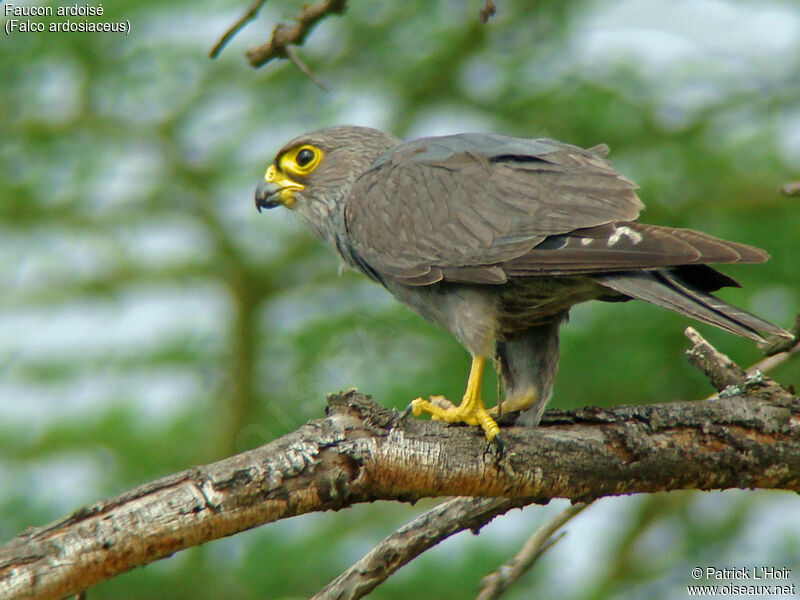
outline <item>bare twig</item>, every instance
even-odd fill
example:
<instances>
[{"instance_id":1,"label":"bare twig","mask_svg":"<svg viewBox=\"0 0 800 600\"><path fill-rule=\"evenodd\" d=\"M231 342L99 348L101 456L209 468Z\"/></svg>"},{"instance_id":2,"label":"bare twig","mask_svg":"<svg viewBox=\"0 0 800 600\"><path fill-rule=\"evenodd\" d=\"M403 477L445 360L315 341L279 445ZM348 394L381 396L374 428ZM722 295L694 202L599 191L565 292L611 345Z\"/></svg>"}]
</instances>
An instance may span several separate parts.
<instances>
[{"instance_id":1,"label":"bare twig","mask_svg":"<svg viewBox=\"0 0 800 600\"><path fill-rule=\"evenodd\" d=\"M779 353L786 352L800 345L800 312L799 310L792 325L787 331L795 337L792 339L787 339L780 336L772 336L764 343L760 346L765 356L770 357Z\"/></svg>"},{"instance_id":2,"label":"bare twig","mask_svg":"<svg viewBox=\"0 0 800 600\"><path fill-rule=\"evenodd\" d=\"M328 92L328 89L319 78L317 78L304 62L299 57L294 47L292 46L286 46L286 55L300 70L320 87L323 91Z\"/></svg>"},{"instance_id":3,"label":"bare twig","mask_svg":"<svg viewBox=\"0 0 800 600\"><path fill-rule=\"evenodd\" d=\"M481 23L487 23L490 18L496 13L496 7L493 0L485 0L484 6L479 12L479 19Z\"/></svg>"},{"instance_id":4,"label":"bare twig","mask_svg":"<svg viewBox=\"0 0 800 600\"><path fill-rule=\"evenodd\" d=\"M454 534L467 529L477 533L479 529L496 517L508 511L535 502L534 498L513 499L455 497L438 505L394 532L312 598L312 600L355 600L366 595L400 568L427 550Z\"/></svg>"},{"instance_id":5,"label":"bare twig","mask_svg":"<svg viewBox=\"0 0 800 600\"><path fill-rule=\"evenodd\" d=\"M482 579L480 592L476 600L497 600L512 584L529 571L541 555L563 537L564 532L554 539L553 536L561 527L587 507L589 503L576 503L560 513L544 524L533 533L514 557L492 573Z\"/></svg>"},{"instance_id":6,"label":"bare twig","mask_svg":"<svg viewBox=\"0 0 800 600\"><path fill-rule=\"evenodd\" d=\"M247 11L244 15L233 24L223 35L213 47L209 54L210 58L215 59L229 42L244 26L255 18L263 5L268 0L257 0Z\"/></svg>"},{"instance_id":7,"label":"bare twig","mask_svg":"<svg viewBox=\"0 0 800 600\"><path fill-rule=\"evenodd\" d=\"M766 373L770 371L788 360L800 351L800 343L790 349L764 358L753 365L746 370L749 377L759 372Z\"/></svg>"},{"instance_id":8,"label":"bare twig","mask_svg":"<svg viewBox=\"0 0 800 600\"><path fill-rule=\"evenodd\" d=\"M289 58L289 46L302 44L315 25L324 18L330 15L343 13L347 7L347 0L323 0L322 2L312 5L304 5L300 13L295 19L293 24L279 23L273 30L271 40L267 43L247 50L246 55L251 66L259 67L276 58Z\"/></svg>"}]
</instances>

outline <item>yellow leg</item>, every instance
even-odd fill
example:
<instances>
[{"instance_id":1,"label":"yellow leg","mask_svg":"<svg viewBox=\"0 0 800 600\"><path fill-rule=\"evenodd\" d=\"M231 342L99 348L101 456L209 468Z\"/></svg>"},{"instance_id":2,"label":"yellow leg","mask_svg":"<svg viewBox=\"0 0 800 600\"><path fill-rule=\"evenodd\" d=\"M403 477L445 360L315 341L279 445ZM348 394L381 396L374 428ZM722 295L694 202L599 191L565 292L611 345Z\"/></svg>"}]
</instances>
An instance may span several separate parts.
<instances>
[{"instance_id":1,"label":"yellow leg","mask_svg":"<svg viewBox=\"0 0 800 600\"><path fill-rule=\"evenodd\" d=\"M421 398L414 399L411 404L413 413L416 417L426 412L434 419L452 423L462 422L474 426L481 426L485 433L488 440L492 441L499 432L499 427L487 411L481 396L482 381L486 358L481 356L474 356L472 363L466 390L462 402L458 407L444 408Z\"/></svg>"}]
</instances>

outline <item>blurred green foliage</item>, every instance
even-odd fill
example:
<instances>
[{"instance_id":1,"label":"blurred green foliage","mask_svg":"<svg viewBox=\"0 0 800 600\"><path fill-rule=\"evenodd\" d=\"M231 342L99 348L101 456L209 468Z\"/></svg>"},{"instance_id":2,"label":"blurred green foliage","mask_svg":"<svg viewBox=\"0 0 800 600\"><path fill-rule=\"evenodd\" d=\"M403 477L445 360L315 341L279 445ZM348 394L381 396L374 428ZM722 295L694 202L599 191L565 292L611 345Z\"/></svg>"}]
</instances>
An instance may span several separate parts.
<instances>
[{"instance_id":1,"label":"blurred green foliage","mask_svg":"<svg viewBox=\"0 0 800 600\"><path fill-rule=\"evenodd\" d=\"M215 62L205 56L216 40L247 7L241 2L122 0L104 5L103 21L130 20L131 34L13 33L0 42L0 539L161 475L264 443L322 414L325 393L355 385L388 406L403 407L416 395L462 393L468 356L451 338L394 303L382 290L349 271L338 277L336 260L285 213L256 214L252 189L277 148L289 137L315 127L341 123L371 124L404 137L471 130L551 137L586 146L608 142L615 166L640 184L647 222L689 227L767 248L774 257L765 265L724 268L745 285L725 298L786 326L800 306L798 201L780 196L779 188L800 174L800 14L794 2L593 1L502 1L487 26L476 19L483 0L352 2L347 15L322 22L299 53L332 91L324 93L288 61L251 71L241 55L246 46L264 41L276 22L299 12L299 1L271 1ZM682 596L692 566L798 565L800 510L785 493L723 493L605 499L576 519L571 532L508 598L630 598ZM410 507L384 503L289 520L188 551L98 586L91 598L302 598L311 595L388 533L433 503ZM562 367L553 405L567 407L703 398L711 389L684 360L686 319L643 304L596 304L577 307L563 336ZM476 538L458 535L406 568L372 594L372 598L471 598L481 577L505 560L555 507L533 507L498 520ZM760 358L752 343L700 326L704 335L744 366ZM783 383L800 382L800 362L794 360L773 373Z\"/></svg>"}]
</instances>

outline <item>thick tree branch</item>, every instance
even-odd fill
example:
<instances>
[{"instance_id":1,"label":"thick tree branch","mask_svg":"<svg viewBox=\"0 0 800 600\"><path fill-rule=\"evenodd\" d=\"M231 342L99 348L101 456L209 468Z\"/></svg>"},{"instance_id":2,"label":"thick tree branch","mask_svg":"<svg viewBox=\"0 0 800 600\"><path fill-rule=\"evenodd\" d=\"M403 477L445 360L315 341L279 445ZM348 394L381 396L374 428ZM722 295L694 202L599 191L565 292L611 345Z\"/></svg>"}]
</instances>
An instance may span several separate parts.
<instances>
[{"instance_id":1,"label":"thick tree branch","mask_svg":"<svg viewBox=\"0 0 800 600\"><path fill-rule=\"evenodd\" d=\"M313 511L329 510L378 499L409 501L428 496L488 496L545 501L556 496L585 502L599 496L679 489L769 488L800 490L800 400L777 388L753 381L742 394L707 402L689 402L608 409L588 408L570 412L549 411L538 428L509 427L503 432L507 447L501 456L476 429L401 418L354 391L329 397L328 418L316 420L267 445L206 466L189 469L80 510L62 521L26 532L0 549L0 595L18 598L59 598L177 551L282 518Z\"/></svg>"},{"instance_id":2,"label":"thick tree branch","mask_svg":"<svg viewBox=\"0 0 800 600\"><path fill-rule=\"evenodd\" d=\"M479 502L474 498L462 497L445 502L389 536L364 557L320 592L314 599L356 600L367 594L404 564L455 532L487 523L497 516L498 512L507 510L511 501L506 499L484 499ZM757 380L765 390L772 389L779 395L784 392L777 384L763 377L764 373L789 358L800 344L794 339L787 346L783 338L768 339L762 348L769 357L751 366L745 373L726 356L715 349L691 327L686 330L687 337L693 341L693 348L689 351L690 361L713 378L721 379L730 378L722 384L727 387L728 383L736 383L745 386ZM557 527L587 505L578 503L535 532L514 559L484 579L479 597L499 597L532 566L541 554L558 540L550 537ZM796 339L800 333L800 312L791 330ZM536 499L518 500L526 505ZM734 386L729 392L738 389Z\"/></svg>"}]
</instances>

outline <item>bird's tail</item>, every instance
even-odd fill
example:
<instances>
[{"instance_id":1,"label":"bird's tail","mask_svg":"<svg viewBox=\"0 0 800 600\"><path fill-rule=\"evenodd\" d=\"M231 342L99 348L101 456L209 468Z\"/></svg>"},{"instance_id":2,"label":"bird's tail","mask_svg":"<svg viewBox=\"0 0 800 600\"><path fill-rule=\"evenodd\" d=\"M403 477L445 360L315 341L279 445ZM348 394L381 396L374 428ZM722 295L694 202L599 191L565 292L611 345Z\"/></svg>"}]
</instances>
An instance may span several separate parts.
<instances>
[{"instance_id":1,"label":"bird's tail","mask_svg":"<svg viewBox=\"0 0 800 600\"><path fill-rule=\"evenodd\" d=\"M764 338L759 332L777 335L792 340L792 334L754 315L725 302L707 292L719 288L718 280L712 283L713 287L697 285L682 276L680 269L658 269L660 270L623 272L591 276L599 283L628 297L646 301L750 339L761 342ZM707 270L724 279L728 278L704 265Z\"/></svg>"}]
</instances>

